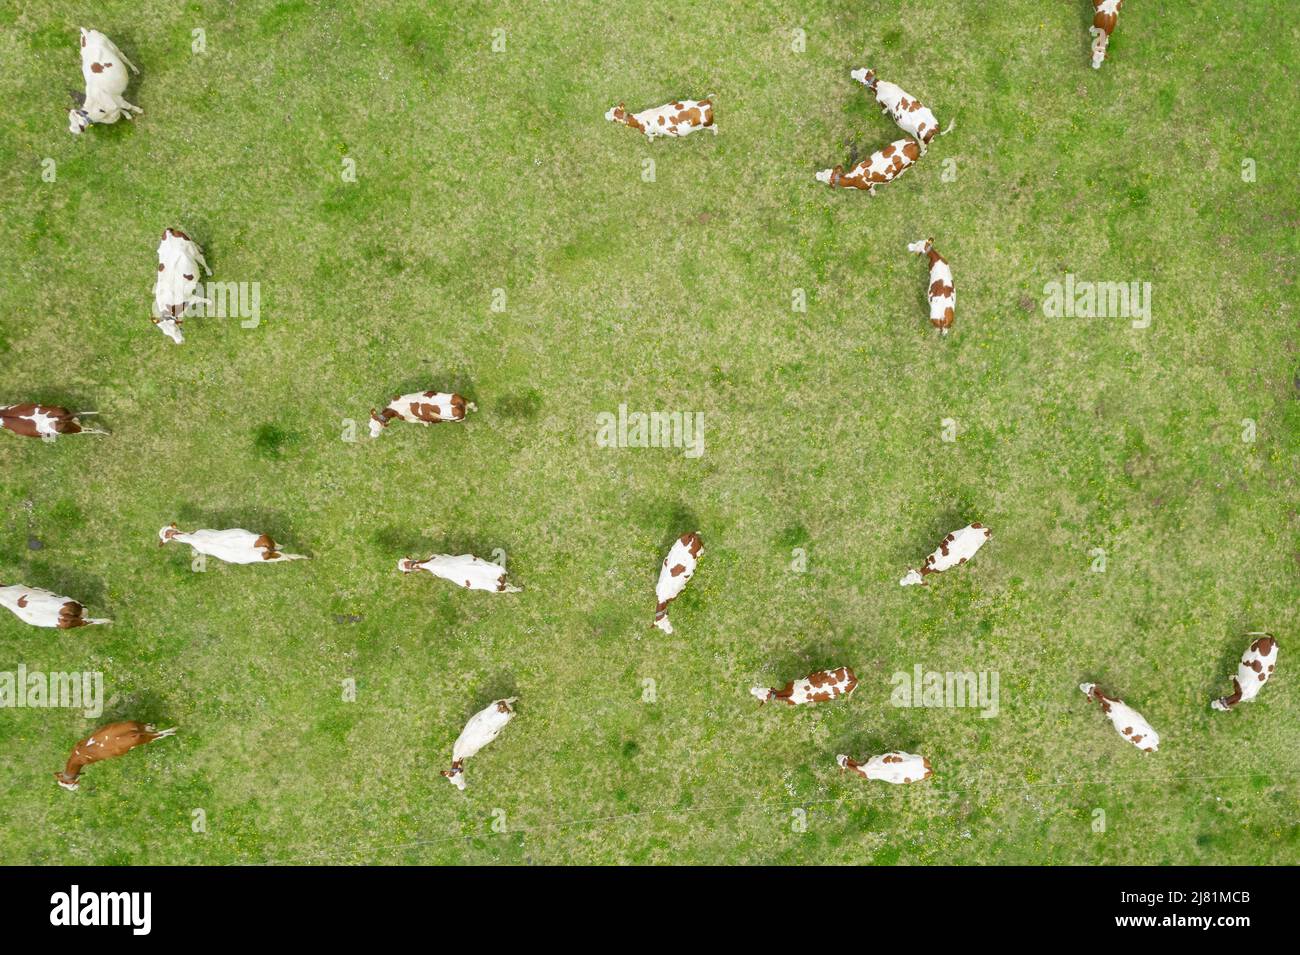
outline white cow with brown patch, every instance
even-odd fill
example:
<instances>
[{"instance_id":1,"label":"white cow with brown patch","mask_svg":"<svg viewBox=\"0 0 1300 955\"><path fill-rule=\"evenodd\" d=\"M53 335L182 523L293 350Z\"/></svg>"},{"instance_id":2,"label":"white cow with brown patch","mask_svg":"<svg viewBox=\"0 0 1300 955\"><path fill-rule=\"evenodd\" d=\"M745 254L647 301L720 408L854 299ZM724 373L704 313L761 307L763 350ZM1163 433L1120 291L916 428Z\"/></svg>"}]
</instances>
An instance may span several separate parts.
<instances>
[{"instance_id":1,"label":"white cow with brown patch","mask_svg":"<svg viewBox=\"0 0 1300 955\"><path fill-rule=\"evenodd\" d=\"M159 530L159 547L172 541L188 544L197 552L232 564L255 564L309 559L306 555L281 553L276 543L269 535L256 533L242 528L234 528L222 530L200 529L193 532L179 532L176 523L172 523Z\"/></svg>"},{"instance_id":2,"label":"white cow with brown patch","mask_svg":"<svg viewBox=\"0 0 1300 955\"><path fill-rule=\"evenodd\" d=\"M186 311L194 305L212 305L211 301L195 293L199 285L198 272L200 265L207 275L212 275L200 248L185 232L167 227L164 231L158 250L158 261L154 293L155 299L153 322L166 335L179 345L184 341L181 326Z\"/></svg>"},{"instance_id":3,"label":"white cow with brown patch","mask_svg":"<svg viewBox=\"0 0 1300 955\"><path fill-rule=\"evenodd\" d=\"M1091 49L1093 69L1099 69L1105 58L1110 36L1117 25L1118 17L1124 0L1093 0L1094 12L1093 23L1088 32L1094 37Z\"/></svg>"},{"instance_id":4,"label":"white cow with brown patch","mask_svg":"<svg viewBox=\"0 0 1300 955\"><path fill-rule=\"evenodd\" d=\"M468 412L477 410L476 404L455 393L444 393L433 391L425 391L396 396L381 412L371 408L369 426L371 438L377 438L393 419L425 425L464 421Z\"/></svg>"},{"instance_id":5,"label":"white cow with brown patch","mask_svg":"<svg viewBox=\"0 0 1300 955\"><path fill-rule=\"evenodd\" d=\"M1233 693L1212 702L1212 709L1227 711L1239 703L1253 701L1266 681L1273 675L1278 655L1278 642L1272 635L1265 633L1251 633L1246 635L1258 637L1250 645L1241 658L1236 675L1233 679Z\"/></svg>"},{"instance_id":6,"label":"white cow with brown patch","mask_svg":"<svg viewBox=\"0 0 1300 955\"><path fill-rule=\"evenodd\" d=\"M78 418L82 417L98 414L92 411L72 412L60 406L25 403L0 407L0 430L7 430L22 436L53 440L59 435L82 434L107 435L108 431L86 428Z\"/></svg>"},{"instance_id":7,"label":"white cow with brown patch","mask_svg":"<svg viewBox=\"0 0 1300 955\"><path fill-rule=\"evenodd\" d=\"M522 588L508 584L506 580L506 569L502 566L469 554L461 555L434 554L422 562L408 557L398 561L399 572L408 573L424 570L436 577L442 578L467 589L504 593L519 593Z\"/></svg>"},{"instance_id":8,"label":"white cow with brown patch","mask_svg":"<svg viewBox=\"0 0 1300 955\"><path fill-rule=\"evenodd\" d=\"M929 759L922 756L899 751L871 757L866 762L858 762L846 755L837 755L836 762L841 769L855 772L866 779L883 781L893 784L909 784L926 780L934 776Z\"/></svg>"},{"instance_id":9,"label":"white cow with brown patch","mask_svg":"<svg viewBox=\"0 0 1300 955\"><path fill-rule=\"evenodd\" d=\"M931 325L939 330L946 336L954 321L955 313L955 291L952 272L948 262L935 250L932 237L907 244L908 251L927 257L929 264L929 284L927 290Z\"/></svg>"},{"instance_id":10,"label":"white cow with brown patch","mask_svg":"<svg viewBox=\"0 0 1300 955\"><path fill-rule=\"evenodd\" d=\"M85 87L84 94L73 94L78 106L69 111L69 131L74 134L81 134L91 124L113 124L120 118L133 119L133 113L143 113L142 109L129 103L123 98L129 79L127 68L138 74L138 70L105 35L97 31L80 28L81 63Z\"/></svg>"},{"instance_id":11,"label":"white cow with brown patch","mask_svg":"<svg viewBox=\"0 0 1300 955\"><path fill-rule=\"evenodd\" d=\"M1082 683L1079 688L1091 701L1098 702L1104 712L1111 721L1117 732L1131 743L1146 752L1156 752L1159 744L1159 736L1141 714L1117 698L1107 697L1094 683Z\"/></svg>"},{"instance_id":12,"label":"white cow with brown patch","mask_svg":"<svg viewBox=\"0 0 1300 955\"><path fill-rule=\"evenodd\" d=\"M695 572L698 560L702 553L702 539L697 532L684 533L673 545L663 562L656 586L656 608L652 625L670 635L674 632L667 615L667 606L682 593Z\"/></svg>"},{"instance_id":13,"label":"white cow with brown patch","mask_svg":"<svg viewBox=\"0 0 1300 955\"><path fill-rule=\"evenodd\" d=\"M893 181L914 164L920 155L920 147L915 140L909 138L895 141L860 162L847 172L839 165L815 174L816 180L832 187L849 188L864 190L874 197L877 186Z\"/></svg>"},{"instance_id":14,"label":"white cow with brown patch","mask_svg":"<svg viewBox=\"0 0 1300 955\"><path fill-rule=\"evenodd\" d=\"M55 594L47 590L21 585L0 586L0 605L13 612L20 620L33 626L45 628L72 629L90 625L111 624L111 620L104 618L90 618L85 615L86 607L72 598Z\"/></svg>"},{"instance_id":15,"label":"white cow with brown patch","mask_svg":"<svg viewBox=\"0 0 1300 955\"><path fill-rule=\"evenodd\" d=\"M991 531L977 522L966 526L945 536L936 550L928 555L922 567L910 570L900 581L901 586L924 584L926 576L963 564L973 557L991 537Z\"/></svg>"},{"instance_id":16,"label":"white cow with brown patch","mask_svg":"<svg viewBox=\"0 0 1300 955\"><path fill-rule=\"evenodd\" d=\"M509 698L495 701L471 717L454 743L451 768L440 773L461 791L466 789L463 765L465 759L473 756L496 738L515 715L512 705L518 698Z\"/></svg>"},{"instance_id":17,"label":"white cow with brown patch","mask_svg":"<svg viewBox=\"0 0 1300 955\"><path fill-rule=\"evenodd\" d=\"M711 97L699 101L689 100L674 102L634 114L629 113L622 102L606 112L605 117L608 121L624 124L640 131L651 141L660 136L683 137L701 129L709 129L716 135L718 131L714 121L713 103Z\"/></svg>"},{"instance_id":18,"label":"white cow with brown patch","mask_svg":"<svg viewBox=\"0 0 1300 955\"><path fill-rule=\"evenodd\" d=\"M925 154L929 144L939 131L939 123L933 113L918 100L895 84L877 79L873 69L860 68L851 71L851 77L866 86L873 94L883 113L891 117L900 128L918 141L921 155Z\"/></svg>"},{"instance_id":19,"label":"white cow with brown patch","mask_svg":"<svg viewBox=\"0 0 1300 955\"><path fill-rule=\"evenodd\" d=\"M792 681L780 688L756 686L749 690L761 703L777 699L791 706L832 700L849 694L856 688L858 681L852 669L846 666L815 672L801 679Z\"/></svg>"}]
</instances>

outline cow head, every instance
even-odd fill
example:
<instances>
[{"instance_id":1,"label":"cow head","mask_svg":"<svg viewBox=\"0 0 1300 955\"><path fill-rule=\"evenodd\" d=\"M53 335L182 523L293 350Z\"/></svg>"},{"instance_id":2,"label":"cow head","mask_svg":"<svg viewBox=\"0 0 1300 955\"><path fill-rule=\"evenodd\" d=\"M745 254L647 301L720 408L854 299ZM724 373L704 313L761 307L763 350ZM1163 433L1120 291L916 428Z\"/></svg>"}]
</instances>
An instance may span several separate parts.
<instances>
[{"instance_id":1,"label":"cow head","mask_svg":"<svg viewBox=\"0 0 1300 955\"><path fill-rule=\"evenodd\" d=\"M70 791L77 791L79 787L79 783L76 776L72 776L65 772L58 772L53 775L59 786Z\"/></svg>"},{"instance_id":2,"label":"cow head","mask_svg":"<svg viewBox=\"0 0 1300 955\"><path fill-rule=\"evenodd\" d=\"M815 174L815 178L820 182L830 186L837 186L843 177L843 168L840 164L831 169L823 170Z\"/></svg>"},{"instance_id":3,"label":"cow head","mask_svg":"<svg viewBox=\"0 0 1300 955\"><path fill-rule=\"evenodd\" d=\"M851 71L851 77L855 80L861 83L873 91L876 87L876 76L873 70L865 68L860 68Z\"/></svg>"},{"instance_id":4,"label":"cow head","mask_svg":"<svg viewBox=\"0 0 1300 955\"><path fill-rule=\"evenodd\" d=\"M419 569L419 563L411 558L407 557L399 560L398 567L399 571L403 573L410 573Z\"/></svg>"},{"instance_id":5,"label":"cow head","mask_svg":"<svg viewBox=\"0 0 1300 955\"><path fill-rule=\"evenodd\" d=\"M916 569L911 569L900 581L901 586L923 585L925 583L924 576L920 570Z\"/></svg>"},{"instance_id":6,"label":"cow head","mask_svg":"<svg viewBox=\"0 0 1300 955\"><path fill-rule=\"evenodd\" d=\"M159 534L159 546L162 546L174 538L179 533L177 525L174 522L160 529Z\"/></svg>"},{"instance_id":7,"label":"cow head","mask_svg":"<svg viewBox=\"0 0 1300 955\"><path fill-rule=\"evenodd\" d=\"M618 105L608 110L605 115L605 119L612 122L627 123L627 113L623 103L619 103Z\"/></svg>"},{"instance_id":8,"label":"cow head","mask_svg":"<svg viewBox=\"0 0 1300 955\"><path fill-rule=\"evenodd\" d=\"M756 686L750 689L750 693L758 699L760 703L764 703L772 699L775 695L772 689L766 687Z\"/></svg>"},{"instance_id":9,"label":"cow head","mask_svg":"<svg viewBox=\"0 0 1300 955\"><path fill-rule=\"evenodd\" d=\"M446 778L461 791L465 790L466 786L463 775L463 766L458 762L453 764L452 768L448 770L442 770L440 774Z\"/></svg>"},{"instance_id":10,"label":"cow head","mask_svg":"<svg viewBox=\"0 0 1300 955\"><path fill-rule=\"evenodd\" d=\"M847 770L851 761L847 755L841 754L836 756L836 764L843 770Z\"/></svg>"},{"instance_id":11,"label":"cow head","mask_svg":"<svg viewBox=\"0 0 1300 955\"><path fill-rule=\"evenodd\" d=\"M928 254L933 245L933 239L929 238L924 240L920 240L907 244L908 251L916 254L923 255Z\"/></svg>"},{"instance_id":12,"label":"cow head","mask_svg":"<svg viewBox=\"0 0 1300 955\"><path fill-rule=\"evenodd\" d=\"M387 425L387 419L381 416L373 407L370 412L369 427L370 435L373 439L379 437L383 430Z\"/></svg>"},{"instance_id":13,"label":"cow head","mask_svg":"<svg viewBox=\"0 0 1300 955\"><path fill-rule=\"evenodd\" d=\"M88 114L84 109L76 108L69 110L69 132L76 135L81 134L91 123Z\"/></svg>"},{"instance_id":14,"label":"cow head","mask_svg":"<svg viewBox=\"0 0 1300 955\"><path fill-rule=\"evenodd\" d=\"M163 333L177 344L182 344L184 340L181 328L183 321L180 317L165 316L164 318L153 317L152 321Z\"/></svg>"}]
</instances>

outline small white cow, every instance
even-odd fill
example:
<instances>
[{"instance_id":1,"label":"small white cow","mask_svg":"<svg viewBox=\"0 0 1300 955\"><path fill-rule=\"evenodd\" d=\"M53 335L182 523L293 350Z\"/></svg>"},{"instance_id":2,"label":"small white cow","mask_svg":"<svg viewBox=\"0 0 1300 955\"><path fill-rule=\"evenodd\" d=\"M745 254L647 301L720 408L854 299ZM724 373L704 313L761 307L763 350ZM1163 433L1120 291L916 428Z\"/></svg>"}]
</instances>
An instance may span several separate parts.
<instances>
[{"instance_id":1,"label":"small white cow","mask_svg":"<svg viewBox=\"0 0 1300 955\"><path fill-rule=\"evenodd\" d=\"M1093 0L1094 12L1093 25L1088 29L1094 38L1091 49L1093 69L1099 69L1105 58L1110 36L1116 27L1123 0Z\"/></svg>"},{"instance_id":2,"label":"small white cow","mask_svg":"<svg viewBox=\"0 0 1300 955\"><path fill-rule=\"evenodd\" d=\"M873 94L883 113L891 117L901 129L919 141L921 155L925 155L928 145L939 131L939 123L933 113L918 100L895 84L877 79L874 70L860 68L851 71L851 77L866 86ZM952 129L952 123L944 134Z\"/></svg>"},{"instance_id":3,"label":"small white cow","mask_svg":"<svg viewBox=\"0 0 1300 955\"><path fill-rule=\"evenodd\" d=\"M89 618L85 616L85 607L79 602L68 597L58 595L43 589L18 585L0 586L0 605L8 609L24 622L34 626L46 628L71 629L89 625L110 624L112 620L101 618Z\"/></svg>"},{"instance_id":4,"label":"small white cow","mask_svg":"<svg viewBox=\"0 0 1300 955\"><path fill-rule=\"evenodd\" d=\"M369 426L371 438L377 438L393 419L426 425L440 423L464 421L468 412L477 410L476 404L468 401L458 394L426 391L396 396L381 412L371 408Z\"/></svg>"},{"instance_id":5,"label":"small white cow","mask_svg":"<svg viewBox=\"0 0 1300 955\"><path fill-rule=\"evenodd\" d=\"M775 699L790 705L798 705L832 700L849 694L856 688L858 681L852 669L845 665L834 669L815 672L801 679L789 682L783 688L751 687L750 692L762 703Z\"/></svg>"},{"instance_id":6,"label":"small white cow","mask_svg":"<svg viewBox=\"0 0 1300 955\"><path fill-rule=\"evenodd\" d=\"M1157 752L1160 737L1142 715L1119 699L1108 697L1093 683L1082 683L1079 687L1089 700L1098 702L1120 735L1145 752Z\"/></svg>"},{"instance_id":7,"label":"small white cow","mask_svg":"<svg viewBox=\"0 0 1300 955\"><path fill-rule=\"evenodd\" d=\"M874 197L877 186L892 181L913 165L920 156L920 147L915 140L909 138L897 140L863 160L846 173L841 165L815 173L816 180L832 187L850 188L865 190Z\"/></svg>"},{"instance_id":8,"label":"small white cow","mask_svg":"<svg viewBox=\"0 0 1300 955\"><path fill-rule=\"evenodd\" d=\"M1237 674L1233 679L1233 693L1212 702L1212 709L1227 711L1239 703L1252 701L1274 672L1278 655L1278 644L1276 639L1267 633L1251 633L1246 635L1258 637L1250 645L1239 662Z\"/></svg>"},{"instance_id":9,"label":"small white cow","mask_svg":"<svg viewBox=\"0 0 1300 955\"><path fill-rule=\"evenodd\" d=\"M930 313L930 322L933 327L940 329L942 335L947 335L953 323L955 314L955 291L952 272L948 262L934 249L932 237L907 244L908 251L927 256L929 264L929 285L927 291Z\"/></svg>"},{"instance_id":10,"label":"small white cow","mask_svg":"<svg viewBox=\"0 0 1300 955\"><path fill-rule=\"evenodd\" d=\"M991 538L991 531L977 522L949 534L942 540L938 548L928 556L921 567L910 570L900 581L900 585L905 586L923 584L929 574L941 572L964 563L976 554L979 549Z\"/></svg>"},{"instance_id":11,"label":"small white cow","mask_svg":"<svg viewBox=\"0 0 1300 955\"><path fill-rule=\"evenodd\" d=\"M201 529L191 532L179 532L176 523L172 523L159 530L159 547L170 541L175 541L188 544L198 553L214 557L224 562L236 564L254 564L309 559L305 555L289 554L279 552L276 542L268 535L237 528L221 530Z\"/></svg>"},{"instance_id":12,"label":"small white cow","mask_svg":"<svg viewBox=\"0 0 1300 955\"><path fill-rule=\"evenodd\" d=\"M860 763L845 755L837 755L836 762L841 769L850 770L869 780L879 780L894 784L907 784L924 781L932 777L933 773L929 759L922 756L899 751L871 757L865 762Z\"/></svg>"},{"instance_id":13,"label":"small white cow","mask_svg":"<svg viewBox=\"0 0 1300 955\"><path fill-rule=\"evenodd\" d=\"M518 698L509 698L495 701L471 717L454 743L451 768L440 773L463 792L466 788L463 765L465 759L473 756L496 738L515 715L512 705Z\"/></svg>"},{"instance_id":14,"label":"small white cow","mask_svg":"<svg viewBox=\"0 0 1300 955\"><path fill-rule=\"evenodd\" d=\"M660 136L683 137L699 129L709 129L716 135L718 130L714 122L712 97L697 101L689 100L673 102L660 107L648 109L636 114L629 114L622 102L606 112L605 117L608 121L625 124L640 131L651 141Z\"/></svg>"},{"instance_id":15,"label":"small white cow","mask_svg":"<svg viewBox=\"0 0 1300 955\"><path fill-rule=\"evenodd\" d=\"M9 430L19 435L54 440L59 434L88 434L107 435L107 431L86 428L80 421L78 417L96 415L94 411L71 412L67 409L59 406L25 403L0 407L0 430Z\"/></svg>"},{"instance_id":16,"label":"small white cow","mask_svg":"<svg viewBox=\"0 0 1300 955\"><path fill-rule=\"evenodd\" d=\"M695 572L698 560L702 553L702 539L696 531L682 534L672 546L662 565L656 588L656 608L652 625L668 634L673 634L673 628L667 616L667 606L682 593Z\"/></svg>"},{"instance_id":17,"label":"small white cow","mask_svg":"<svg viewBox=\"0 0 1300 955\"><path fill-rule=\"evenodd\" d=\"M179 345L184 341L180 326L187 310L194 305L212 305L211 301L197 294L199 265L208 275L212 275L200 248L185 232L167 227L164 231L158 250L157 274L154 292L155 302L153 322L166 335Z\"/></svg>"},{"instance_id":18,"label":"small white cow","mask_svg":"<svg viewBox=\"0 0 1300 955\"><path fill-rule=\"evenodd\" d=\"M72 97L77 101L77 107L69 111L69 128L71 133L80 134L91 124L111 124L123 117L131 121L133 113L143 113L142 109L126 101L122 96L127 87L129 78L126 67L138 74L138 70L105 35L97 31L80 28L81 61L86 93Z\"/></svg>"},{"instance_id":19,"label":"small white cow","mask_svg":"<svg viewBox=\"0 0 1300 955\"><path fill-rule=\"evenodd\" d=\"M422 570L470 590L482 590L500 593L518 593L523 589L506 583L506 570L503 566L468 554L456 556L436 553L423 561L417 561L409 557L399 560L398 568L403 574Z\"/></svg>"}]
</instances>

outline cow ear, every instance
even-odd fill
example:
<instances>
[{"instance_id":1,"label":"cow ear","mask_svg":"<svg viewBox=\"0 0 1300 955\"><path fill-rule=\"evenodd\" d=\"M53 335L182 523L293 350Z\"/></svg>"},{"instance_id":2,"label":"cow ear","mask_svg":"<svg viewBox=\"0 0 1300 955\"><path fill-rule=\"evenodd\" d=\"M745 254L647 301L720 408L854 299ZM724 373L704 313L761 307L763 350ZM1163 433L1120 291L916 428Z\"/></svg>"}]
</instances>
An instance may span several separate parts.
<instances>
[{"instance_id":1,"label":"cow ear","mask_svg":"<svg viewBox=\"0 0 1300 955\"><path fill-rule=\"evenodd\" d=\"M159 318L155 317L151 317L151 322L156 325L159 324Z\"/></svg>"}]
</instances>

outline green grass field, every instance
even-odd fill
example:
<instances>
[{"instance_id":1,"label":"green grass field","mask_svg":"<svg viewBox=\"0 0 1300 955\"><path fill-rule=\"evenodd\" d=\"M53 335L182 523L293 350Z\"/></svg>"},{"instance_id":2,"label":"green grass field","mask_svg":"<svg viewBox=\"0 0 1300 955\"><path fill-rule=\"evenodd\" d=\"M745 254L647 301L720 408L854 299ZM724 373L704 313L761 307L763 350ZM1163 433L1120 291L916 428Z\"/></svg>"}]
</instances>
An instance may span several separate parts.
<instances>
[{"instance_id":1,"label":"green grass field","mask_svg":"<svg viewBox=\"0 0 1300 955\"><path fill-rule=\"evenodd\" d=\"M964 864L1295 863L1300 860L1300 695L1295 677L1300 389L1296 297L1300 34L1286 0L1127 4L1102 69L1089 68L1088 0L809 2L681 2L378 3L16 0L0 8L0 404L32 400L100 411L112 435L43 443L0 433L0 578L72 594L115 625L67 632L36 629L0 612L0 670L102 670L108 704L98 720L69 709L0 709L0 863L717 863ZM149 325L156 246L164 226L184 228L203 246L216 280L261 283L260 325L194 317L179 348ZM878 197L818 185L812 173L902 136L847 73L870 65L957 126ZM140 68L125 97L145 110L138 120L67 134L68 88L80 87L77 27L102 29ZM264 530L311 563L191 570L188 548L155 546L162 524ZM892 707L890 675L914 668L999 673L1000 712ZM1045 316L1044 287L1069 273L1081 280L1152 283L1152 323ZM597 414L629 409L704 412L706 453L597 446ZM500 549L524 594L498 597L395 571L400 556ZM87 769L76 795L53 783L75 741L114 718L180 726L179 736ZM417 387L460 391L480 406L465 425L364 435L367 410ZM620 100L634 110L714 93L719 134L652 142L601 117ZM650 628L658 564L675 534L696 528L706 552L666 636ZM518 718L468 766L464 795L438 776L468 715L500 695L518 695ZM759 707L746 690L847 663L862 681L850 700L811 708ZM1280 636L1279 676L1253 704L1212 713L1252 629ZM994 530L974 562L915 589L896 584L944 535L973 519ZM937 774L926 784L895 788L840 773L832 760L897 749L927 754ZM904 246L928 235L954 266L957 324L945 340L927 326L925 263ZM1157 755L1128 746L1076 686L1093 679L1143 712L1163 736Z\"/></svg>"}]
</instances>

